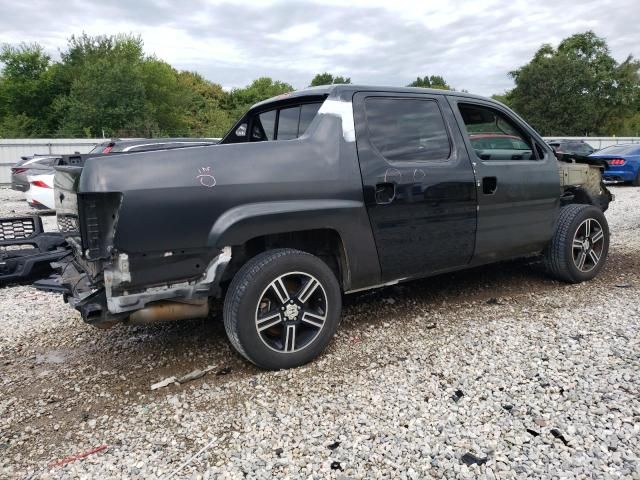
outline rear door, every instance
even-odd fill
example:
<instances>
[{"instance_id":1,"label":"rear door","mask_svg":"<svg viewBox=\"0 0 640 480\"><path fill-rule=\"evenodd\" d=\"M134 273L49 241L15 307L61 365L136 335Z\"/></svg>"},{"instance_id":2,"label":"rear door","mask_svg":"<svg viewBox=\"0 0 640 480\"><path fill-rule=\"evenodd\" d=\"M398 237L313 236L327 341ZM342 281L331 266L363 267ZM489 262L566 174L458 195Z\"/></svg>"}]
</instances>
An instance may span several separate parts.
<instances>
[{"instance_id":1,"label":"rear door","mask_svg":"<svg viewBox=\"0 0 640 480\"><path fill-rule=\"evenodd\" d=\"M476 195L474 174L459 130L450 127L456 123L444 95L404 94L381 92L361 92L353 96L357 147L364 188L365 199L375 239L381 266L383 281L422 276L439 271L466 265L472 257L475 239L476 219Z\"/></svg>"},{"instance_id":2,"label":"rear door","mask_svg":"<svg viewBox=\"0 0 640 480\"><path fill-rule=\"evenodd\" d=\"M551 149L546 146L533 130L508 110L492 102L461 97L449 96L449 101L461 127L477 176L478 222L474 262L482 263L541 251L552 236L559 207L560 185L557 160Z\"/></svg>"}]
</instances>

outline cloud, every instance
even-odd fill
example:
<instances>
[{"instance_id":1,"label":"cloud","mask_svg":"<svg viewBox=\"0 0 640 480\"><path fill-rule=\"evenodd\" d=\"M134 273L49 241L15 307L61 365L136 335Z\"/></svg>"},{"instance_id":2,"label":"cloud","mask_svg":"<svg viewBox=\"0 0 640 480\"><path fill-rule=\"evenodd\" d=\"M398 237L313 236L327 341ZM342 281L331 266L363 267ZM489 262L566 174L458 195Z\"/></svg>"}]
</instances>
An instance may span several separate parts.
<instances>
[{"instance_id":1,"label":"cloud","mask_svg":"<svg viewBox=\"0 0 640 480\"><path fill-rule=\"evenodd\" d=\"M84 32L90 34L141 33L147 51L181 69L195 70L226 87L243 86L260 76L268 76L291 83L298 88L306 86L315 74L324 71L351 77L358 84L405 85L418 76L440 74L455 88L486 95L501 92L513 86L506 73L527 62L542 43L557 44L562 38L589 29L606 38L616 59L622 60L640 45L640 33L630 21L630 12L637 12L636 0L594 0L577 3L566 0L542 0L538 2L495 0L428 2L367 0L285 1L264 1L255 6L245 2L190 0L178 2L167 0L117 0L94 2L76 0L64 2L37 0L26 2L0 0L0 42L37 41L53 54L64 48L69 35Z\"/></svg>"}]
</instances>

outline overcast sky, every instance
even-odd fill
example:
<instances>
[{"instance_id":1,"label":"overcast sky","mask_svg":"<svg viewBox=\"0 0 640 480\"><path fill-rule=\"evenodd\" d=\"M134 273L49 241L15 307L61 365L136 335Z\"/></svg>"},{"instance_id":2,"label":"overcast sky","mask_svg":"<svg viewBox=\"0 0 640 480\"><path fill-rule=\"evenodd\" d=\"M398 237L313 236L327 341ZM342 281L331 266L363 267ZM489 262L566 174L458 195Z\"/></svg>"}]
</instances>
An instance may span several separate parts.
<instances>
[{"instance_id":1,"label":"overcast sky","mask_svg":"<svg viewBox=\"0 0 640 480\"><path fill-rule=\"evenodd\" d=\"M615 58L622 61L628 54L640 55L640 0L591 0L579 1L557 0L517 1L502 0L434 1L380 0L329 0L306 2L292 0L251 2L204 0L112 0L90 1L0 0L0 43L38 42L55 57L70 35L84 32L91 34L139 33L143 37L146 51L181 69L195 70L226 88L245 86L258 76L267 76L290 83L298 89L308 85L314 74L325 71L351 77L354 84L405 85L420 75L441 75L455 88L485 95L502 92L513 85L506 74L529 60L542 43L556 44L567 36L590 29L605 37Z\"/></svg>"}]
</instances>

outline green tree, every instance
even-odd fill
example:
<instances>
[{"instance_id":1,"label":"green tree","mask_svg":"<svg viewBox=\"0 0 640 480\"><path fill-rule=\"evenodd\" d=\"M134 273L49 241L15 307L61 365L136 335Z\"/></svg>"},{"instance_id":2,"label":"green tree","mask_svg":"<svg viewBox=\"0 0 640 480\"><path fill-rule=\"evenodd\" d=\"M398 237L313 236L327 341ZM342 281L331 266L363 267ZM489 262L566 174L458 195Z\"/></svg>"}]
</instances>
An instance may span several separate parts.
<instances>
[{"instance_id":1,"label":"green tree","mask_svg":"<svg viewBox=\"0 0 640 480\"><path fill-rule=\"evenodd\" d=\"M187 103L185 112L188 135L206 137L221 137L230 129L234 122L228 110L223 108L227 99L227 95L220 85L208 81L199 74L194 72L185 71L178 73L178 82L185 89Z\"/></svg>"},{"instance_id":2,"label":"green tree","mask_svg":"<svg viewBox=\"0 0 640 480\"><path fill-rule=\"evenodd\" d=\"M180 83L178 73L175 69L165 62L152 58L148 58L141 63L141 78L144 90L143 131L144 136L179 135L185 135L188 131L188 122L185 113L189 105L189 93L188 86Z\"/></svg>"},{"instance_id":3,"label":"green tree","mask_svg":"<svg viewBox=\"0 0 640 480\"><path fill-rule=\"evenodd\" d=\"M502 103L507 106L511 106L511 91L506 91L502 94L495 94L491 96L491 98Z\"/></svg>"},{"instance_id":4,"label":"green tree","mask_svg":"<svg viewBox=\"0 0 640 480\"><path fill-rule=\"evenodd\" d=\"M293 87L289 84L279 81L275 81L268 77L262 77L255 80L247 87L234 89L230 92L225 103L225 107L229 112L233 122L239 120L249 107L256 103L266 99L293 91Z\"/></svg>"},{"instance_id":5,"label":"green tree","mask_svg":"<svg viewBox=\"0 0 640 480\"><path fill-rule=\"evenodd\" d=\"M338 84L350 84L351 80L349 77L335 76L327 72L326 72L315 75L311 82L309 86L316 86Z\"/></svg>"},{"instance_id":6,"label":"green tree","mask_svg":"<svg viewBox=\"0 0 640 480\"><path fill-rule=\"evenodd\" d=\"M88 131L92 135L100 135L104 132L107 136L130 135L145 130L145 90L143 69L142 65L144 60L142 41L139 37L125 35L90 37L85 34L79 37L70 37L68 51L61 54L64 69L61 74L70 85L68 94L57 97L55 103L55 110L61 120L60 133L67 135L80 135Z\"/></svg>"},{"instance_id":7,"label":"green tree","mask_svg":"<svg viewBox=\"0 0 640 480\"><path fill-rule=\"evenodd\" d=\"M418 78L407 86L409 87L413 87L432 88L436 89L453 90L447 83L442 76L437 75L427 76L426 75L423 77L416 77Z\"/></svg>"},{"instance_id":8,"label":"green tree","mask_svg":"<svg viewBox=\"0 0 640 480\"><path fill-rule=\"evenodd\" d=\"M40 45L23 43L16 46L5 44L0 49L0 62L2 66L0 77L0 136L34 136L46 128L46 115L50 107L52 95L50 78L47 73L51 60Z\"/></svg>"},{"instance_id":9,"label":"green tree","mask_svg":"<svg viewBox=\"0 0 640 480\"><path fill-rule=\"evenodd\" d=\"M543 45L529 63L510 73L516 85L509 95L511 106L544 135L604 135L611 134L612 121L630 116L637 112L638 105L639 79L638 75L640 64L630 56L621 65L611 56L606 41L589 31L564 39L555 50L551 45Z\"/></svg>"}]
</instances>

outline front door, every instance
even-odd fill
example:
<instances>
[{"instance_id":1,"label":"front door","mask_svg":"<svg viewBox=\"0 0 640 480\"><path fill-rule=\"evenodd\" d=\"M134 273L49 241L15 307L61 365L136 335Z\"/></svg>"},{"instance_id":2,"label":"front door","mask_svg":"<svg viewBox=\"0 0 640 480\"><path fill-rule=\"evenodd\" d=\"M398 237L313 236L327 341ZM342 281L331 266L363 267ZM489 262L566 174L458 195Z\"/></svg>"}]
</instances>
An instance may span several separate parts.
<instances>
[{"instance_id":1,"label":"front door","mask_svg":"<svg viewBox=\"0 0 640 480\"><path fill-rule=\"evenodd\" d=\"M468 264L473 254L476 226L476 193L473 169L463 144L460 131L456 128L452 110L443 95L413 94L402 94L386 92L361 92L353 96L357 147L363 182L366 203L380 260L383 281L422 276Z\"/></svg>"},{"instance_id":2,"label":"front door","mask_svg":"<svg viewBox=\"0 0 640 480\"><path fill-rule=\"evenodd\" d=\"M543 249L553 234L559 203L560 187L557 161L553 153L533 130L511 112L497 104L469 98L450 96L449 101L465 135L465 142L475 168L477 178L478 212L477 240L473 263L483 263L537 252Z\"/></svg>"}]
</instances>

